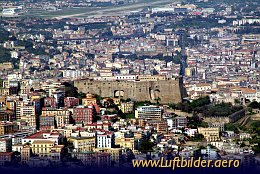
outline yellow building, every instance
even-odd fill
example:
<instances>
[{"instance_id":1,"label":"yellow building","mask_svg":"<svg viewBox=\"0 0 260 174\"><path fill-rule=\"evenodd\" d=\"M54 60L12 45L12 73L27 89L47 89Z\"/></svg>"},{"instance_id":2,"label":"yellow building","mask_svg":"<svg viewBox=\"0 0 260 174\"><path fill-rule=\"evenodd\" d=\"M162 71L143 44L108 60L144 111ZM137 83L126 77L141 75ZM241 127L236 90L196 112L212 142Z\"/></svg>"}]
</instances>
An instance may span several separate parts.
<instances>
[{"instance_id":1,"label":"yellow building","mask_svg":"<svg viewBox=\"0 0 260 174\"><path fill-rule=\"evenodd\" d=\"M41 117L55 117L55 118L57 125L58 128L63 127L67 124L69 124L69 121L70 111L66 109L59 109L48 107L44 108L43 108L42 112Z\"/></svg>"},{"instance_id":2,"label":"yellow building","mask_svg":"<svg viewBox=\"0 0 260 174\"><path fill-rule=\"evenodd\" d=\"M43 108L42 113L41 115L44 116L68 116L70 115L70 111L66 109L59 109L47 107L45 108Z\"/></svg>"},{"instance_id":3,"label":"yellow building","mask_svg":"<svg viewBox=\"0 0 260 174\"><path fill-rule=\"evenodd\" d=\"M76 151L79 152L81 152L92 151L94 147L95 149L96 142L95 137L69 137L71 138L67 138L69 139L67 140L73 144Z\"/></svg>"},{"instance_id":4,"label":"yellow building","mask_svg":"<svg viewBox=\"0 0 260 174\"><path fill-rule=\"evenodd\" d=\"M4 95L8 96L9 94L9 88L0 88L0 95Z\"/></svg>"},{"instance_id":5,"label":"yellow building","mask_svg":"<svg viewBox=\"0 0 260 174\"><path fill-rule=\"evenodd\" d=\"M56 144L52 141L50 140L46 140L42 139L44 140L35 140L31 145L31 146L28 145L21 149L21 157L23 162L25 162L29 161L31 154L31 153L35 155L39 155L39 157L47 157L53 161L60 161L63 153L64 147L64 145L54 145Z\"/></svg>"},{"instance_id":6,"label":"yellow building","mask_svg":"<svg viewBox=\"0 0 260 174\"><path fill-rule=\"evenodd\" d=\"M190 77L194 75L194 68L185 68L185 76Z\"/></svg>"},{"instance_id":7,"label":"yellow building","mask_svg":"<svg viewBox=\"0 0 260 174\"><path fill-rule=\"evenodd\" d=\"M25 121L28 125L29 126L36 127L36 116L24 115L22 115L21 118L21 120Z\"/></svg>"},{"instance_id":8,"label":"yellow building","mask_svg":"<svg viewBox=\"0 0 260 174\"><path fill-rule=\"evenodd\" d=\"M130 113L134 111L134 102L123 102L119 105L119 109L124 113Z\"/></svg>"},{"instance_id":9,"label":"yellow building","mask_svg":"<svg viewBox=\"0 0 260 174\"><path fill-rule=\"evenodd\" d=\"M32 149L32 153L38 155L40 156L38 157L50 157L51 153L52 146L53 148L55 145L53 141L47 140L36 140L32 143L31 147Z\"/></svg>"},{"instance_id":10,"label":"yellow building","mask_svg":"<svg viewBox=\"0 0 260 174\"><path fill-rule=\"evenodd\" d=\"M82 103L84 106L88 106L92 104L93 104L93 105L97 103L97 99L92 97L86 97L88 98L84 98L82 99Z\"/></svg>"},{"instance_id":11,"label":"yellow building","mask_svg":"<svg viewBox=\"0 0 260 174\"><path fill-rule=\"evenodd\" d=\"M198 129L198 133L203 135L207 141L216 141L220 140L219 132L219 128L207 128L199 127Z\"/></svg>"},{"instance_id":12,"label":"yellow building","mask_svg":"<svg viewBox=\"0 0 260 174\"><path fill-rule=\"evenodd\" d=\"M12 63L10 62L3 62L5 63L0 63L0 71L9 70L13 70L14 67Z\"/></svg>"},{"instance_id":13,"label":"yellow building","mask_svg":"<svg viewBox=\"0 0 260 174\"><path fill-rule=\"evenodd\" d=\"M6 104L6 96L1 96L0 94L0 107L4 107Z\"/></svg>"},{"instance_id":14,"label":"yellow building","mask_svg":"<svg viewBox=\"0 0 260 174\"><path fill-rule=\"evenodd\" d=\"M126 138L122 137L124 138L115 138L115 143L116 145L120 145L121 148L127 148L125 149L135 150L135 139L133 138Z\"/></svg>"},{"instance_id":15,"label":"yellow building","mask_svg":"<svg viewBox=\"0 0 260 174\"><path fill-rule=\"evenodd\" d=\"M41 99L41 94L37 93L32 94L30 95L30 99L31 101L35 101L36 99L36 101Z\"/></svg>"}]
</instances>

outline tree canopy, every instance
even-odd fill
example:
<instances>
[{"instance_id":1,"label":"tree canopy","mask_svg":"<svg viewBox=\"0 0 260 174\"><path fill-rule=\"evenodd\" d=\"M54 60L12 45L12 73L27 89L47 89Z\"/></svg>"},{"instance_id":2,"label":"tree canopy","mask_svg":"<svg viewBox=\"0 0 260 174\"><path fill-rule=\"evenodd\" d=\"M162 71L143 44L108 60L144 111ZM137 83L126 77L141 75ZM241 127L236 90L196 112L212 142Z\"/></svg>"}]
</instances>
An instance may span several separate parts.
<instances>
[{"instance_id":1,"label":"tree canopy","mask_svg":"<svg viewBox=\"0 0 260 174\"><path fill-rule=\"evenodd\" d=\"M144 141L142 141L140 145L139 150L140 151L143 153L152 152L153 151L154 143L150 142L152 141L146 140Z\"/></svg>"}]
</instances>

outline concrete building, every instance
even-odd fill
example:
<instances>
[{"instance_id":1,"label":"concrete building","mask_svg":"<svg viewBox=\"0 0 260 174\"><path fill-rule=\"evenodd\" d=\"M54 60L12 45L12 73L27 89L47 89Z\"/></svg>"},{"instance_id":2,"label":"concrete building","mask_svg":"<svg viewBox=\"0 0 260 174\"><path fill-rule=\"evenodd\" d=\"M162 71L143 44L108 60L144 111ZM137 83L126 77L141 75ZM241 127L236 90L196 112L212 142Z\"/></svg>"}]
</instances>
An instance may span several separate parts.
<instances>
[{"instance_id":1,"label":"concrete building","mask_svg":"<svg viewBox=\"0 0 260 174\"><path fill-rule=\"evenodd\" d=\"M11 152L12 150L12 139L10 138L3 138L5 139L0 139L0 152Z\"/></svg>"},{"instance_id":2,"label":"concrete building","mask_svg":"<svg viewBox=\"0 0 260 174\"><path fill-rule=\"evenodd\" d=\"M135 118L144 119L148 120L161 119L162 117L163 109L160 107L151 105L149 106L142 106L138 107L135 111Z\"/></svg>"},{"instance_id":3,"label":"concrete building","mask_svg":"<svg viewBox=\"0 0 260 174\"><path fill-rule=\"evenodd\" d=\"M70 108L76 106L80 105L79 104L79 99L74 97L66 97L64 100L64 107L66 107Z\"/></svg>"},{"instance_id":4,"label":"concrete building","mask_svg":"<svg viewBox=\"0 0 260 174\"><path fill-rule=\"evenodd\" d=\"M93 111L94 107L93 106L89 106L87 107L79 107L73 108L73 116L72 116L75 122L75 123L80 124L91 124L93 123L94 115L95 117L94 113L94 109Z\"/></svg>"},{"instance_id":5,"label":"concrete building","mask_svg":"<svg viewBox=\"0 0 260 174\"><path fill-rule=\"evenodd\" d=\"M134 111L134 102L121 102L119 106L118 106L120 110L124 113L130 113Z\"/></svg>"},{"instance_id":6,"label":"concrete building","mask_svg":"<svg viewBox=\"0 0 260 174\"><path fill-rule=\"evenodd\" d=\"M0 121L0 135L10 134L11 133L15 133L18 129L18 127L16 123L10 122L6 122L2 121L1 123Z\"/></svg>"},{"instance_id":7,"label":"concrete building","mask_svg":"<svg viewBox=\"0 0 260 174\"><path fill-rule=\"evenodd\" d=\"M97 137L96 142L97 140L96 145L96 147L99 148L110 148L114 147L115 143L115 137L113 132L105 131L98 131L96 135L96 139Z\"/></svg>"},{"instance_id":8,"label":"concrete building","mask_svg":"<svg viewBox=\"0 0 260 174\"><path fill-rule=\"evenodd\" d=\"M185 117L176 117L172 118L168 118L167 121L167 122L169 129L173 129L182 128L187 126L187 118Z\"/></svg>"}]
</instances>

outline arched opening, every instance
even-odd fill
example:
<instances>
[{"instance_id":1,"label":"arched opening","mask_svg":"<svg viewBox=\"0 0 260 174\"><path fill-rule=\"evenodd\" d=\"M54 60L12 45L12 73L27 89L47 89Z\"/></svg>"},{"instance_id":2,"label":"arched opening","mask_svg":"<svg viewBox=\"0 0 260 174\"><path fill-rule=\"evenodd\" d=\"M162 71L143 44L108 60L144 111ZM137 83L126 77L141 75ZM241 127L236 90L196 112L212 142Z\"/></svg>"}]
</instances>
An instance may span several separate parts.
<instances>
[{"instance_id":1,"label":"arched opening","mask_svg":"<svg viewBox=\"0 0 260 174\"><path fill-rule=\"evenodd\" d=\"M123 97L122 98L125 96L124 95L124 91L122 90L115 90L114 93L114 97L119 98Z\"/></svg>"}]
</instances>

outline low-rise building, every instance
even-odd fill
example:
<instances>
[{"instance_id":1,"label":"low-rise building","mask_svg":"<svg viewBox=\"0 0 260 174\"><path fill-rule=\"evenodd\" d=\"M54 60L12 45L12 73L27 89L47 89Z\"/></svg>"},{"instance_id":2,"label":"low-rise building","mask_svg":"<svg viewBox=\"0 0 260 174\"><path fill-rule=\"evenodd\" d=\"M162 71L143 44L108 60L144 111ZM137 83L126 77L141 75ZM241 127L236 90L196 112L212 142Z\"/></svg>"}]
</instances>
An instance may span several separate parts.
<instances>
[{"instance_id":1,"label":"low-rise building","mask_svg":"<svg viewBox=\"0 0 260 174\"><path fill-rule=\"evenodd\" d=\"M72 137L68 138L68 141L73 144L74 148L74 152L81 152L92 151L94 147L95 149L96 143L96 138L94 137Z\"/></svg>"},{"instance_id":2,"label":"low-rise building","mask_svg":"<svg viewBox=\"0 0 260 174\"><path fill-rule=\"evenodd\" d=\"M216 141L220 139L219 132L219 128L207 128L199 127L198 129L198 133L203 135L207 141Z\"/></svg>"}]
</instances>

